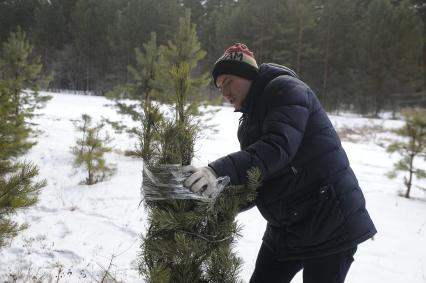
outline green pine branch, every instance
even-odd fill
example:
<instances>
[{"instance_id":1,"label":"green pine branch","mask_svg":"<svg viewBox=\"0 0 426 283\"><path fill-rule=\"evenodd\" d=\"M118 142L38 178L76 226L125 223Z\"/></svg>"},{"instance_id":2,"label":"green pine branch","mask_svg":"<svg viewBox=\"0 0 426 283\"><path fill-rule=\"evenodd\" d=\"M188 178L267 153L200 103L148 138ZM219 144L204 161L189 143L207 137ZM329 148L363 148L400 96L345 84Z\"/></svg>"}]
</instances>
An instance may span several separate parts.
<instances>
[{"instance_id":1,"label":"green pine branch","mask_svg":"<svg viewBox=\"0 0 426 283\"><path fill-rule=\"evenodd\" d=\"M14 165L14 171L7 174L0 174L0 247L4 244L6 240L15 236L20 230L25 228L25 225L20 226L11 220L9 217L19 209L25 208L34 205L37 201L41 189L47 185L46 180L37 181L33 180L38 176L39 172L37 166L30 162L22 162Z\"/></svg>"}]
</instances>

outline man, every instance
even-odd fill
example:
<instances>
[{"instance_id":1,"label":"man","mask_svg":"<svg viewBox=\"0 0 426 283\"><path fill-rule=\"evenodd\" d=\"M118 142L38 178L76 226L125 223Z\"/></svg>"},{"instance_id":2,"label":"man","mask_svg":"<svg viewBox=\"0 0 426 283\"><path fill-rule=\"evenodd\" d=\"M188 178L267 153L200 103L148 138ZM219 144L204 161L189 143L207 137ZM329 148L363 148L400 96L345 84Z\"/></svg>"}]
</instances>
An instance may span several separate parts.
<instances>
[{"instance_id":1,"label":"man","mask_svg":"<svg viewBox=\"0 0 426 283\"><path fill-rule=\"evenodd\" d=\"M226 100L232 104L236 111L242 112L238 133L241 150L214 161L207 167L197 168L190 166L184 169L194 173L185 180L185 185L195 192L210 196L216 194L215 179L219 176L229 176L233 185L246 183L246 172L253 167L261 168L262 176L262 185L259 189L255 203L263 216L267 221L267 227L250 282L289 282L298 271L303 269L304 283L321 283L344 282L358 244L372 237L377 232L365 206L365 200L338 136L321 104L311 89L290 69L274 64L263 64L258 67L252 52L244 45L239 43L228 48L215 64L212 73L214 82Z\"/></svg>"}]
</instances>

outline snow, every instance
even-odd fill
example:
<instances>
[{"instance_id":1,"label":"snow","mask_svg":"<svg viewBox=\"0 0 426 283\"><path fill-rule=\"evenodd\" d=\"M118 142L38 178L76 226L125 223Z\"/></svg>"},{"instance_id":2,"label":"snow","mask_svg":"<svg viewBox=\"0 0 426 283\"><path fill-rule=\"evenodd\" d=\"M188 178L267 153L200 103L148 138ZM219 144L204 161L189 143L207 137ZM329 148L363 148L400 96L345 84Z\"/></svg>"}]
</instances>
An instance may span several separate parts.
<instances>
[{"instance_id":1,"label":"snow","mask_svg":"<svg viewBox=\"0 0 426 283\"><path fill-rule=\"evenodd\" d=\"M60 282L100 282L106 269L119 282L143 282L136 269L141 235L146 230L146 219L143 205L139 205L142 165L140 160L124 156L123 151L134 147L135 141L123 134L114 134L114 151L107 156L109 162L117 164L117 173L109 180L92 186L78 185L83 175L73 174L71 148L77 136L72 121L80 118L83 113L91 115L95 121L105 117L114 120L122 119L113 108L106 106L112 103L103 97L50 93L53 98L41 112L43 116L35 118L38 128L44 132L37 138L38 143L26 157L40 167L40 176L48 181L48 186L42 190L38 204L28 209L20 211L12 218L19 223L29 223L29 227L21 232L9 245L0 250L0 282L6 282L18 277L18 282L27 282L32 277L48 283L49 277ZM379 232L374 238L360 245L346 282L360 283L371 282L408 282L413 283L426 282L426 197L423 191L413 187L412 199L401 198L398 194L403 187L402 177L391 181L385 176L398 156L391 156L374 142L391 134L385 132L353 142L345 141L343 144L366 197L367 207ZM204 136L196 145L196 157L193 164L204 165L224 155L238 150L239 146L236 137L239 114L228 107L219 107L213 122L218 125L218 134ZM244 261L241 277L247 283L252 272L266 223L255 208L239 215L237 220L244 226L243 235L235 248ZM387 129L398 127L403 123L397 120L371 120L354 115L330 116L336 127L349 127L379 125ZM301 271L292 282L302 282ZM426 187L426 181L417 181L419 185Z\"/></svg>"}]
</instances>

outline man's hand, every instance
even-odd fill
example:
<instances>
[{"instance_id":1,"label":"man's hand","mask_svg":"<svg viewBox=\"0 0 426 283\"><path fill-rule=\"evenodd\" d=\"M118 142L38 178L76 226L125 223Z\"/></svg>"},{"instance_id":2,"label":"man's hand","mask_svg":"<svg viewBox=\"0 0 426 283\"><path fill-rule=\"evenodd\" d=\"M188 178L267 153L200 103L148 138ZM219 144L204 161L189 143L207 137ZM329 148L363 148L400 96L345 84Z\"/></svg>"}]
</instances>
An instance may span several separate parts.
<instances>
[{"instance_id":1,"label":"man's hand","mask_svg":"<svg viewBox=\"0 0 426 283\"><path fill-rule=\"evenodd\" d=\"M184 185L189 188L192 192L199 193L205 196L210 197L215 196L218 192L217 184L216 181L217 177L214 171L209 167L202 167L198 168L191 165L189 165L182 168L184 173L193 173L184 181Z\"/></svg>"}]
</instances>

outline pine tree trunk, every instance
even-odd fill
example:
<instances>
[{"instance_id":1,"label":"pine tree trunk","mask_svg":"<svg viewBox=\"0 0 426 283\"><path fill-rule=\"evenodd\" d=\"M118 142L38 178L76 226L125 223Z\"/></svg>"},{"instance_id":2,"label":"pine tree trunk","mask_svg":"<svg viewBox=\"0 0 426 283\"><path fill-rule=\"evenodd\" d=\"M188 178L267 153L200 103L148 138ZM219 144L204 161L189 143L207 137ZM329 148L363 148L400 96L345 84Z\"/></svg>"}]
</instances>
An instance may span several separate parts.
<instances>
[{"instance_id":1,"label":"pine tree trunk","mask_svg":"<svg viewBox=\"0 0 426 283\"><path fill-rule=\"evenodd\" d=\"M379 117L379 115L382 109L383 105L383 95L381 91L377 91L379 92L376 94L375 108L374 117Z\"/></svg>"},{"instance_id":2,"label":"pine tree trunk","mask_svg":"<svg viewBox=\"0 0 426 283\"><path fill-rule=\"evenodd\" d=\"M15 123L19 122L18 121L17 117L19 116L20 108L19 110L20 104L20 95L21 89L19 88L14 88L13 93L14 91L13 97L15 105ZM16 71L15 76L15 82L19 81L19 75L18 71ZM19 124L15 125L18 126L18 125Z\"/></svg>"},{"instance_id":3,"label":"pine tree trunk","mask_svg":"<svg viewBox=\"0 0 426 283\"><path fill-rule=\"evenodd\" d=\"M85 83L84 91L86 92L90 91L90 80L91 66L90 59L86 66L86 70Z\"/></svg>"},{"instance_id":4,"label":"pine tree trunk","mask_svg":"<svg viewBox=\"0 0 426 283\"><path fill-rule=\"evenodd\" d=\"M264 54L266 49L264 45L265 39L265 25L263 24L261 24L260 35L260 40L259 49L259 53L258 51L260 61L264 61L265 59L265 54ZM262 15L265 20L267 17L266 13L266 9L263 9L263 11Z\"/></svg>"},{"instance_id":5,"label":"pine tree trunk","mask_svg":"<svg viewBox=\"0 0 426 283\"><path fill-rule=\"evenodd\" d=\"M404 196L407 198L410 198L410 191L411 191L413 175L414 169L413 170L414 155L412 155L410 156L409 173L409 178L407 182L406 183L407 190Z\"/></svg>"},{"instance_id":6,"label":"pine tree trunk","mask_svg":"<svg viewBox=\"0 0 426 283\"><path fill-rule=\"evenodd\" d=\"M424 78L426 77L426 37L425 35L425 40L423 46L423 56L422 61L424 62L422 62ZM426 88L426 79L424 79L423 83L424 85L425 90ZM425 28L426 30L426 25Z\"/></svg>"},{"instance_id":7,"label":"pine tree trunk","mask_svg":"<svg viewBox=\"0 0 426 283\"><path fill-rule=\"evenodd\" d=\"M14 91L14 95L15 113L15 122L16 126L19 126L18 121L18 119L17 119L20 113L20 107L19 109L20 103L20 91L19 89L15 89Z\"/></svg>"},{"instance_id":8,"label":"pine tree trunk","mask_svg":"<svg viewBox=\"0 0 426 283\"><path fill-rule=\"evenodd\" d=\"M323 84L322 95L322 103L325 107L327 103L327 85L329 66L329 58L330 40L331 18L329 15L327 22L327 26L326 45L325 53L324 68Z\"/></svg>"},{"instance_id":9,"label":"pine tree trunk","mask_svg":"<svg viewBox=\"0 0 426 283\"><path fill-rule=\"evenodd\" d=\"M296 67L296 71L299 75L300 74L301 64L302 46L303 38L303 34L304 24L303 17L300 17L299 19L298 38L297 57Z\"/></svg>"},{"instance_id":10,"label":"pine tree trunk","mask_svg":"<svg viewBox=\"0 0 426 283\"><path fill-rule=\"evenodd\" d=\"M93 179L92 166L91 162L88 162L88 172L87 185L92 185L93 183Z\"/></svg>"},{"instance_id":11,"label":"pine tree trunk","mask_svg":"<svg viewBox=\"0 0 426 283\"><path fill-rule=\"evenodd\" d=\"M397 98L393 96L391 96L390 99L392 111L392 119L396 119L396 117L398 106L398 98Z\"/></svg>"},{"instance_id":12,"label":"pine tree trunk","mask_svg":"<svg viewBox=\"0 0 426 283\"><path fill-rule=\"evenodd\" d=\"M90 185L94 184L94 172L93 167L94 167L92 159L87 161L88 173L88 185ZM88 154L92 156L92 154L94 150L93 145L89 150Z\"/></svg>"},{"instance_id":13,"label":"pine tree trunk","mask_svg":"<svg viewBox=\"0 0 426 283\"><path fill-rule=\"evenodd\" d=\"M143 142L142 153L142 157L146 156L145 157L146 160L150 160L151 158L150 152L151 134L151 123L152 122L148 121L148 124L143 135Z\"/></svg>"}]
</instances>

